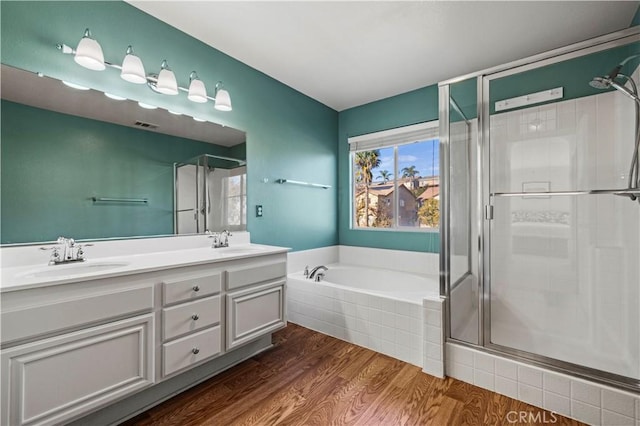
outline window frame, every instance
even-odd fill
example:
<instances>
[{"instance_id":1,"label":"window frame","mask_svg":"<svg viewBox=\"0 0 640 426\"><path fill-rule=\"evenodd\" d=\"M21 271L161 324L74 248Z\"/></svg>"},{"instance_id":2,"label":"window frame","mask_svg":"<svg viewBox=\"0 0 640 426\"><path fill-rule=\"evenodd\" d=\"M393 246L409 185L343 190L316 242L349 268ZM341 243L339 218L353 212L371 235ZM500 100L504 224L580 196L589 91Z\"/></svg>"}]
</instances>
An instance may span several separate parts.
<instances>
[{"instance_id":1,"label":"window frame","mask_svg":"<svg viewBox=\"0 0 640 426\"><path fill-rule=\"evenodd\" d=\"M439 119L426 122L384 130L348 138L349 148L349 189L350 199L349 203L350 221L350 230L361 231L379 231L426 233L440 233L440 227L428 227L402 226L398 224L400 205L399 187L398 150L400 146L435 140L439 145ZM389 227L359 226L356 215L357 211L356 189L357 183L355 176L356 168L354 155L358 152L368 151L385 148L393 148L394 173L393 178L393 224ZM440 177L440 170L437 176Z\"/></svg>"}]
</instances>

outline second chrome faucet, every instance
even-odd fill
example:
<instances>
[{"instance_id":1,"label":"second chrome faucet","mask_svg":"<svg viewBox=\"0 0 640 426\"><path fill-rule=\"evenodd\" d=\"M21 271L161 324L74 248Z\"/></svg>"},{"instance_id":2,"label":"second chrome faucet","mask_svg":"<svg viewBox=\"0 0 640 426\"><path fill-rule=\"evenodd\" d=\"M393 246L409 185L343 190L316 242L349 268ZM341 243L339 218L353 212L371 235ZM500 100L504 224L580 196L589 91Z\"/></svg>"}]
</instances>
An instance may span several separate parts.
<instances>
[{"instance_id":1,"label":"second chrome faucet","mask_svg":"<svg viewBox=\"0 0 640 426\"><path fill-rule=\"evenodd\" d=\"M210 233L212 232L207 231L211 235L208 237L213 239L211 248L217 248L228 247L229 243L228 242L228 237L234 235L229 231L224 229L221 233L216 232Z\"/></svg>"}]
</instances>

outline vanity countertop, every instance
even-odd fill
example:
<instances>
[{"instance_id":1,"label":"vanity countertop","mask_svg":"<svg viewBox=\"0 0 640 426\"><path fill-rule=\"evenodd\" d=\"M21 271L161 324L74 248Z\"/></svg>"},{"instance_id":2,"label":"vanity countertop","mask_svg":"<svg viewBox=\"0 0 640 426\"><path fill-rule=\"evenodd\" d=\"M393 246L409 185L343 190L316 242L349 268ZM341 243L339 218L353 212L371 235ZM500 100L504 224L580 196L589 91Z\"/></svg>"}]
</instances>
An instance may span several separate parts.
<instances>
[{"instance_id":1,"label":"vanity countertop","mask_svg":"<svg viewBox=\"0 0 640 426\"><path fill-rule=\"evenodd\" d=\"M289 248L256 244L242 244L221 248L196 248L171 251L164 251L124 256L91 258L83 262L55 265L33 265L2 268L0 286L1 293L39 287L43 287L89 280L101 279L162 270L180 267L192 266L288 252Z\"/></svg>"}]
</instances>

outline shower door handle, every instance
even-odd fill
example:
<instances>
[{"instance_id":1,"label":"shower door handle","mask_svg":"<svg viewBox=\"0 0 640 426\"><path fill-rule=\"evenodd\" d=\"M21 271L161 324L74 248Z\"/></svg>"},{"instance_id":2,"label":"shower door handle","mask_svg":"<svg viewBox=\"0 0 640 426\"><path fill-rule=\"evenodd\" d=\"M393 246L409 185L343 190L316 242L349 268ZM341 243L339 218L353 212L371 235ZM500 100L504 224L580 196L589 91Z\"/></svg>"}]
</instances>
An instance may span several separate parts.
<instances>
[{"instance_id":1,"label":"shower door handle","mask_svg":"<svg viewBox=\"0 0 640 426\"><path fill-rule=\"evenodd\" d=\"M493 206L491 205L485 205L485 219L488 220L493 220L494 216Z\"/></svg>"}]
</instances>

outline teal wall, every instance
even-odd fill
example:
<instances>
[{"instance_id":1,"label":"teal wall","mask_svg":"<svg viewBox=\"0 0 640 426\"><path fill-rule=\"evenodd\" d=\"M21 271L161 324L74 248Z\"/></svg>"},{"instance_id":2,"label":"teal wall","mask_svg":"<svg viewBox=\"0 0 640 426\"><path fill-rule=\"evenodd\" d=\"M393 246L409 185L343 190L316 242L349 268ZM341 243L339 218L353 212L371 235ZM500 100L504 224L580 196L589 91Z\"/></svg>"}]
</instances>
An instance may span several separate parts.
<instances>
[{"instance_id":1,"label":"teal wall","mask_svg":"<svg viewBox=\"0 0 640 426\"><path fill-rule=\"evenodd\" d=\"M27 106L7 101L1 101L1 190L2 197L0 231L1 243L16 243L55 240L59 235L73 236L78 239L88 239L169 234L173 234L173 163L205 153L230 157L229 148L73 116ZM127 204L93 203L92 196L103 197L148 198L148 204Z\"/></svg>"},{"instance_id":2,"label":"teal wall","mask_svg":"<svg viewBox=\"0 0 640 426\"><path fill-rule=\"evenodd\" d=\"M640 25L640 6L639 6L634 16L630 25L630 27Z\"/></svg>"},{"instance_id":3,"label":"teal wall","mask_svg":"<svg viewBox=\"0 0 640 426\"><path fill-rule=\"evenodd\" d=\"M350 171L348 137L429 121L438 119L438 89L436 84L427 87L339 112L338 126L339 210L339 241L341 245L372 247L390 249L430 252L439 252L439 234L432 232L421 232L350 229Z\"/></svg>"},{"instance_id":4,"label":"teal wall","mask_svg":"<svg viewBox=\"0 0 640 426\"><path fill-rule=\"evenodd\" d=\"M110 92L201 117L247 132L246 152L248 163L248 226L254 242L286 246L299 250L333 245L338 242L337 191L337 148L338 116L337 112L277 81L123 2L115 1L99 1L61 2L57 1L25 2L1 1L1 59L3 63ZM222 80L231 94L234 110L226 113L214 110L211 103L197 104L188 101L185 96L159 96L142 85L135 85L122 81L114 69L98 72L85 69L74 63L72 57L63 55L54 47L56 43L65 43L75 48L86 27L90 28L94 36L102 45L106 60L120 63L128 44L132 44L136 53L140 56L148 72L157 71L162 60L167 59L181 86L187 86L189 73L195 69L210 91L218 80ZM333 187L328 190L274 184L279 177L327 184ZM264 206L264 217L256 218L253 214L256 203Z\"/></svg>"},{"instance_id":5,"label":"teal wall","mask_svg":"<svg viewBox=\"0 0 640 426\"><path fill-rule=\"evenodd\" d=\"M477 78L474 77L460 82L455 83L450 85L450 97L454 100L468 121L477 117ZM450 121L453 122L459 121L463 119L454 109L450 109Z\"/></svg>"},{"instance_id":6,"label":"teal wall","mask_svg":"<svg viewBox=\"0 0 640 426\"><path fill-rule=\"evenodd\" d=\"M495 114L495 101L502 100L563 86L563 100L567 100L602 93L606 90L593 89L589 84L593 77L606 75L617 65L629 57L640 54L640 43L635 43L603 51L542 67L494 80L490 84L490 114ZM640 63L640 57L631 60L624 65L621 72L630 76ZM503 112L515 110L511 109Z\"/></svg>"}]
</instances>

